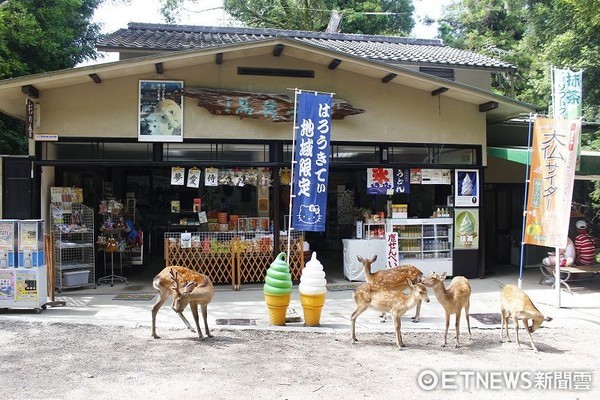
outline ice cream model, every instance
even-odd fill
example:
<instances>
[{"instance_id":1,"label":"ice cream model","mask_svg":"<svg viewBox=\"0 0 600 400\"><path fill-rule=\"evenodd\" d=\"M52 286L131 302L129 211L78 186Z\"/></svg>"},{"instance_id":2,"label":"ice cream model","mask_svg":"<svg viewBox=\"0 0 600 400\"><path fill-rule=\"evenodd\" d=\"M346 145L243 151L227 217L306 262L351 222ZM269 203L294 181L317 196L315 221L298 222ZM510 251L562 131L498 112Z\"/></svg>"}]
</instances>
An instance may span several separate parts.
<instances>
[{"instance_id":1,"label":"ice cream model","mask_svg":"<svg viewBox=\"0 0 600 400\"><path fill-rule=\"evenodd\" d=\"M325 273L323 270L323 266L317 258L316 252L313 252L311 259L306 264L302 271L299 287L300 298L304 313L305 326L316 326L320 325L320 321L321 311L324 304L327 290L326 286L327 282L325 278Z\"/></svg>"},{"instance_id":2,"label":"ice cream model","mask_svg":"<svg viewBox=\"0 0 600 400\"><path fill-rule=\"evenodd\" d=\"M286 312L290 301L290 296L292 289L292 279L288 264L286 260L286 254L281 252L271 264L267 271L263 288L266 303L269 311L270 323L273 325L285 325Z\"/></svg>"},{"instance_id":3,"label":"ice cream model","mask_svg":"<svg viewBox=\"0 0 600 400\"><path fill-rule=\"evenodd\" d=\"M473 183L469 175L470 174L465 174L465 176L461 184L461 194L464 196L472 196L473 194Z\"/></svg>"}]
</instances>

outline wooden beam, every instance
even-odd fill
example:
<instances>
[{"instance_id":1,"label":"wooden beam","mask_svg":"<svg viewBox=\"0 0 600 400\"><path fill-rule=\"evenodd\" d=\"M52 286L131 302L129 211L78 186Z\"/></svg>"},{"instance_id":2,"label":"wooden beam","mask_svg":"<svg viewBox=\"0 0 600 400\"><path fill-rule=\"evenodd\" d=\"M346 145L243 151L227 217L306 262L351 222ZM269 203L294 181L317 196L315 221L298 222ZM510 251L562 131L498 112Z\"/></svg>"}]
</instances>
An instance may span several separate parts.
<instances>
[{"instance_id":1,"label":"wooden beam","mask_svg":"<svg viewBox=\"0 0 600 400\"><path fill-rule=\"evenodd\" d=\"M39 90L32 85L25 85L21 87L22 92L29 97L36 98L36 99L39 98Z\"/></svg>"},{"instance_id":2,"label":"wooden beam","mask_svg":"<svg viewBox=\"0 0 600 400\"><path fill-rule=\"evenodd\" d=\"M341 60L337 59L333 59L330 63L328 67L330 70L334 70L341 64Z\"/></svg>"},{"instance_id":3,"label":"wooden beam","mask_svg":"<svg viewBox=\"0 0 600 400\"><path fill-rule=\"evenodd\" d=\"M438 96L444 93L449 90L449 89L445 87L441 87L431 92L431 95L434 96Z\"/></svg>"},{"instance_id":4,"label":"wooden beam","mask_svg":"<svg viewBox=\"0 0 600 400\"><path fill-rule=\"evenodd\" d=\"M398 74L390 73L388 75L384 76L381 80L382 83L387 83L394 79L397 75Z\"/></svg>"},{"instance_id":5,"label":"wooden beam","mask_svg":"<svg viewBox=\"0 0 600 400\"><path fill-rule=\"evenodd\" d=\"M282 54L284 47L284 45L282 44L276 44L273 51L273 56L278 57Z\"/></svg>"},{"instance_id":6,"label":"wooden beam","mask_svg":"<svg viewBox=\"0 0 600 400\"><path fill-rule=\"evenodd\" d=\"M89 75L89 76L95 83L100 84L102 81L98 74L94 73L90 74Z\"/></svg>"},{"instance_id":7,"label":"wooden beam","mask_svg":"<svg viewBox=\"0 0 600 400\"><path fill-rule=\"evenodd\" d=\"M223 53L217 53L215 58L215 62L217 65L221 65L223 61Z\"/></svg>"},{"instance_id":8,"label":"wooden beam","mask_svg":"<svg viewBox=\"0 0 600 400\"><path fill-rule=\"evenodd\" d=\"M157 74L163 74L164 72L164 66L162 62L158 62L160 63L155 63L155 67Z\"/></svg>"},{"instance_id":9,"label":"wooden beam","mask_svg":"<svg viewBox=\"0 0 600 400\"><path fill-rule=\"evenodd\" d=\"M499 103L494 101L490 101L490 102L483 103L479 105L479 111L481 112L485 112L493 110L498 108L499 107Z\"/></svg>"}]
</instances>

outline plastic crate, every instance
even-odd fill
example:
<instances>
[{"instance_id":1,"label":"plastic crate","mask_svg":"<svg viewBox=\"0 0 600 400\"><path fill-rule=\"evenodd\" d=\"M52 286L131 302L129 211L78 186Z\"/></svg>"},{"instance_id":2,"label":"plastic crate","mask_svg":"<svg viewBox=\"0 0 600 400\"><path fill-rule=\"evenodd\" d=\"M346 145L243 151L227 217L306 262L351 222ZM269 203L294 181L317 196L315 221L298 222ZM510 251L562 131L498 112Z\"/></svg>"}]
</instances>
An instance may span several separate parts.
<instances>
[{"instance_id":1,"label":"plastic crate","mask_svg":"<svg viewBox=\"0 0 600 400\"><path fill-rule=\"evenodd\" d=\"M63 286L82 286L88 284L89 275L90 271L86 270L82 270L80 271L72 271L63 273Z\"/></svg>"}]
</instances>

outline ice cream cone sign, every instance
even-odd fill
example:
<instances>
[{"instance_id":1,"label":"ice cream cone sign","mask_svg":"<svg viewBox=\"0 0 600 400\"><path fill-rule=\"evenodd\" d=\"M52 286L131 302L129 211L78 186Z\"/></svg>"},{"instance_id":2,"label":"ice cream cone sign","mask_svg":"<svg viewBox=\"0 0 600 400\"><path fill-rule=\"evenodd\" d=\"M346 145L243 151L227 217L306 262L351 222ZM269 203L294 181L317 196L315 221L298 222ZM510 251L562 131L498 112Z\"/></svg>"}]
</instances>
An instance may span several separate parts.
<instances>
[{"instance_id":1,"label":"ice cream cone sign","mask_svg":"<svg viewBox=\"0 0 600 400\"><path fill-rule=\"evenodd\" d=\"M320 325L320 321L321 311L324 304L327 290L326 286L327 282L325 278L325 273L323 270L323 265L318 261L316 253L314 251L311 258L306 264L302 271L299 287L300 297L304 313L305 326L316 326Z\"/></svg>"},{"instance_id":2,"label":"ice cream cone sign","mask_svg":"<svg viewBox=\"0 0 600 400\"><path fill-rule=\"evenodd\" d=\"M285 325L285 319L288 305L289 305L292 288L292 279L288 264L286 260L286 254L281 252L271 264L267 271L263 288L265 299L269 312L270 323L273 325Z\"/></svg>"}]
</instances>

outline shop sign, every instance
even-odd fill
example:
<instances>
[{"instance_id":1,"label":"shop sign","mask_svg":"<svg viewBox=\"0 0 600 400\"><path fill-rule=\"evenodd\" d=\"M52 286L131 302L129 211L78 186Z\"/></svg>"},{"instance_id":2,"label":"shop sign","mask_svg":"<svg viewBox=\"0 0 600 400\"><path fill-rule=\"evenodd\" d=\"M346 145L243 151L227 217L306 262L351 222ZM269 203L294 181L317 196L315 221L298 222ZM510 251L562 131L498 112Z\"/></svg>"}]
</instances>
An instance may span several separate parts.
<instances>
[{"instance_id":1,"label":"shop sign","mask_svg":"<svg viewBox=\"0 0 600 400\"><path fill-rule=\"evenodd\" d=\"M581 117L582 113L582 71L575 71L559 69L554 68L553 71L553 108L554 118L565 119L575 119Z\"/></svg>"},{"instance_id":2,"label":"shop sign","mask_svg":"<svg viewBox=\"0 0 600 400\"><path fill-rule=\"evenodd\" d=\"M394 178L393 169L381 168L367 168L367 193L369 194L380 195L393 194L394 188Z\"/></svg>"},{"instance_id":3,"label":"shop sign","mask_svg":"<svg viewBox=\"0 0 600 400\"><path fill-rule=\"evenodd\" d=\"M400 194L410 194L410 176L409 169L397 169L395 176L396 181L395 182L395 193Z\"/></svg>"},{"instance_id":4,"label":"shop sign","mask_svg":"<svg viewBox=\"0 0 600 400\"><path fill-rule=\"evenodd\" d=\"M29 99L26 99L26 132L27 136L29 139L33 139L34 135L34 102Z\"/></svg>"},{"instance_id":5,"label":"shop sign","mask_svg":"<svg viewBox=\"0 0 600 400\"><path fill-rule=\"evenodd\" d=\"M386 269L394 268L399 265L398 252L398 232L387 232L386 235Z\"/></svg>"},{"instance_id":6,"label":"shop sign","mask_svg":"<svg viewBox=\"0 0 600 400\"><path fill-rule=\"evenodd\" d=\"M292 229L307 231L325 231L329 161L330 154L331 116L332 95L328 94L320 94L312 92L299 92L297 121L295 125L295 159L293 186L293 204Z\"/></svg>"},{"instance_id":7,"label":"shop sign","mask_svg":"<svg viewBox=\"0 0 600 400\"><path fill-rule=\"evenodd\" d=\"M461 170L457 169L455 172L455 206L460 207L479 207L479 170Z\"/></svg>"},{"instance_id":8,"label":"shop sign","mask_svg":"<svg viewBox=\"0 0 600 400\"><path fill-rule=\"evenodd\" d=\"M534 123L529 184L527 197L526 222L523 243L551 247L565 247L567 240L573 187L577 154L577 145L581 129L581 123L580 119L563 120L543 118L536 118Z\"/></svg>"}]
</instances>

